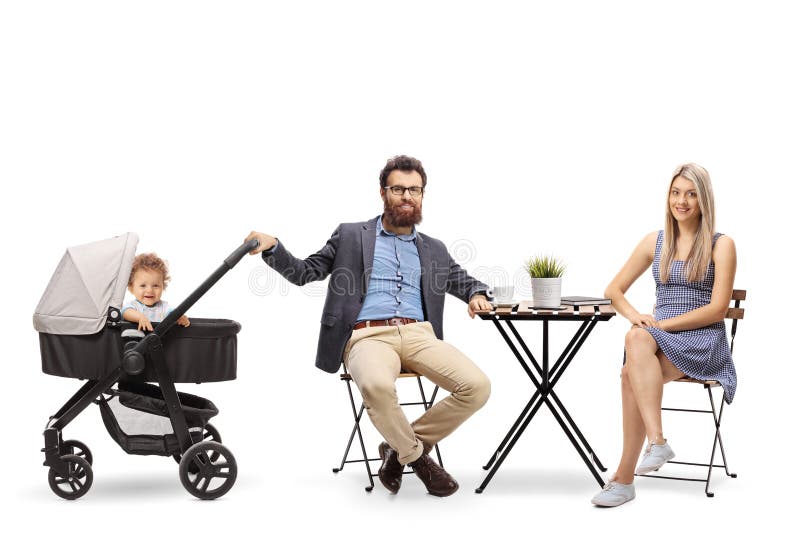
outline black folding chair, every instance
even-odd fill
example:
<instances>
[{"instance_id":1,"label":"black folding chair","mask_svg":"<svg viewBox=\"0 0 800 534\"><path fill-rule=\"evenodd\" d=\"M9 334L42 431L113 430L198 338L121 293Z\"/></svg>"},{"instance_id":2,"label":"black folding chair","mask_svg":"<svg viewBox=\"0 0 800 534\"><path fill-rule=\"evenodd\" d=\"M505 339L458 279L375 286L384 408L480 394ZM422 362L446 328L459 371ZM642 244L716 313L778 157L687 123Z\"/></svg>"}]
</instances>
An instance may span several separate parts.
<instances>
[{"instance_id":1,"label":"black folding chair","mask_svg":"<svg viewBox=\"0 0 800 534\"><path fill-rule=\"evenodd\" d=\"M352 377L344 368L345 373L340 374L340 379L346 383L354 421L340 465L332 469L335 474L344 469L345 464L363 462L368 476L369 485L364 490L370 492L374 487L374 478L378 476L377 471L373 473L370 462L383 461L377 457L370 457L367 452L360 424L366 407L362 401L357 409L352 384ZM398 378L415 378L419 389L420 401L408 402L401 402L400 406L406 407L411 406L421 406L426 410L430 409L434 402L439 389L438 385L434 387L429 400L423 384L421 375L413 372L402 371ZM361 452L361 458L348 459L356 435L358 436ZM443 467L440 451L437 443L434 447L439 465ZM408 474L414 472L406 469L403 474Z\"/></svg>"}]
</instances>

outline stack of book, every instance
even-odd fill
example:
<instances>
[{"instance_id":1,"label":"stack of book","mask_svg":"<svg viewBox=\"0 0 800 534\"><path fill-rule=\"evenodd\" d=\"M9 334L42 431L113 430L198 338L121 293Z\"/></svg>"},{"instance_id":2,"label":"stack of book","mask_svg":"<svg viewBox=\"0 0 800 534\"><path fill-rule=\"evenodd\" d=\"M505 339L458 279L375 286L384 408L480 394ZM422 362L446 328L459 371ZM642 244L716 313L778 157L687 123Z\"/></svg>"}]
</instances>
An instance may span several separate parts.
<instances>
[{"instance_id":1,"label":"stack of book","mask_svg":"<svg viewBox=\"0 0 800 534\"><path fill-rule=\"evenodd\" d=\"M578 296L566 296L561 298L561 304L564 305L574 306L574 307L587 305L592 306L606 305L611 304L611 300L606 298Z\"/></svg>"}]
</instances>

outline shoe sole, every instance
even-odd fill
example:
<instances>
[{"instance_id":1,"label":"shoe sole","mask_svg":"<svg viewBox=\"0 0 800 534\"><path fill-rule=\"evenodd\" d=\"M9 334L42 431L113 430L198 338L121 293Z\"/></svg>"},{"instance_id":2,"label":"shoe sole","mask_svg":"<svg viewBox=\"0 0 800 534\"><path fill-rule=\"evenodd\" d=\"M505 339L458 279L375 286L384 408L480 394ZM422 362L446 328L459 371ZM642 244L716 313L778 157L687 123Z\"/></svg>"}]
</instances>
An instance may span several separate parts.
<instances>
[{"instance_id":1,"label":"shoe sole","mask_svg":"<svg viewBox=\"0 0 800 534\"><path fill-rule=\"evenodd\" d=\"M635 495L629 499L623 501L618 503L613 503L611 504L603 502L596 502L593 498L591 502L591 503L599 507L609 508L619 506L635 499Z\"/></svg>"},{"instance_id":2,"label":"shoe sole","mask_svg":"<svg viewBox=\"0 0 800 534\"><path fill-rule=\"evenodd\" d=\"M428 493L433 496L440 497L446 497L451 495L458 491L459 487L457 484L456 486L452 491L445 493L433 493L429 491Z\"/></svg>"},{"instance_id":3,"label":"shoe sole","mask_svg":"<svg viewBox=\"0 0 800 534\"><path fill-rule=\"evenodd\" d=\"M657 471L676 456L673 452L670 456L665 459L665 461L658 465L646 467L637 467L635 471L635 475L643 475L652 472Z\"/></svg>"}]
</instances>

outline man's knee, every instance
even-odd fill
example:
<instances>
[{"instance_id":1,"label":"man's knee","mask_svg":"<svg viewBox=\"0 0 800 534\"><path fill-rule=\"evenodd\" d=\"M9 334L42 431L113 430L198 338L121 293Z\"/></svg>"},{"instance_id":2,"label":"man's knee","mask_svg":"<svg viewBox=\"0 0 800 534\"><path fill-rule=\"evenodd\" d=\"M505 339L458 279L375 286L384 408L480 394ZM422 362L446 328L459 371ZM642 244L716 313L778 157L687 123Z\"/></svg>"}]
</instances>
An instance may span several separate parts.
<instances>
[{"instance_id":1,"label":"man's knee","mask_svg":"<svg viewBox=\"0 0 800 534\"><path fill-rule=\"evenodd\" d=\"M467 382L460 388L459 395L462 398L477 410L484 406L490 397L491 391L491 385L490 381L486 375L482 373L478 376L476 376Z\"/></svg>"},{"instance_id":2,"label":"man's knee","mask_svg":"<svg viewBox=\"0 0 800 534\"><path fill-rule=\"evenodd\" d=\"M394 382L390 382L374 380L365 380L361 383L357 384L360 392L365 403L368 407L378 408L389 405L394 405L397 401L397 395Z\"/></svg>"}]
</instances>

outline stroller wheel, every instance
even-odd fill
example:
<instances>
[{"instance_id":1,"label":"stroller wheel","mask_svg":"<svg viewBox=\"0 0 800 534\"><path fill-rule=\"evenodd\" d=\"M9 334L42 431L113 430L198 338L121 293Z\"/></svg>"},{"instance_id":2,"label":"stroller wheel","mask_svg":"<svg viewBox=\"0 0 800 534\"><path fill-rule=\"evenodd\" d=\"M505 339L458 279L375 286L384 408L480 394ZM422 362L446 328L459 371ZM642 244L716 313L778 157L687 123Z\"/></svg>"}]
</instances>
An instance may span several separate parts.
<instances>
[{"instance_id":1,"label":"stroller wheel","mask_svg":"<svg viewBox=\"0 0 800 534\"><path fill-rule=\"evenodd\" d=\"M203 437L203 441L214 441L218 443L222 443L221 437L219 431L211 423L207 423L204 428Z\"/></svg>"},{"instance_id":2,"label":"stroller wheel","mask_svg":"<svg viewBox=\"0 0 800 534\"><path fill-rule=\"evenodd\" d=\"M49 485L54 493L60 497L69 500L73 500L79 498L89 491L93 481L93 475L91 465L83 458L73 454L68 454L60 457L61 461L67 464L67 476L59 474L52 466L49 470L48 477Z\"/></svg>"},{"instance_id":3,"label":"stroller wheel","mask_svg":"<svg viewBox=\"0 0 800 534\"><path fill-rule=\"evenodd\" d=\"M238 469L235 459L230 451L222 444L212 441L204 441L195 444L187 450L180 461L179 476L184 488L195 497L206 500L215 499L227 493L233 485L236 479ZM216 460L211 459L216 455Z\"/></svg>"},{"instance_id":4,"label":"stroller wheel","mask_svg":"<svg viewBox=\"0 0 800 534\"><path fill-rule=\"evenodd\" d=\"M214 426L209 423L204 426L202 441L214 441L218 443L222 443L221 437L218 431ZM181 459L182 455L180 453L176 453L172 455L176 462L180 464ZM216 462L219 457L219 453L213 452L210 457L212 462Z\"/></svg>"},{"instance_id":5,"label":"stroller wheel","mask_svg":"<svg viewBox=\"0 0 800 534\"><path fill-rule=\"evenodd\" d=\"M63 441L59 450L61 455L75 455L85 459L90 465L93 465L93 457L89 448L83 443L77 440L66 440Z\"/></svg>"}]
</instances>

